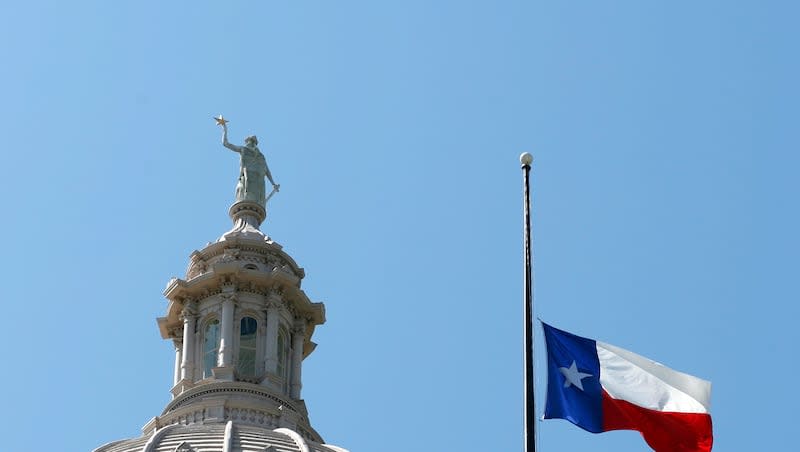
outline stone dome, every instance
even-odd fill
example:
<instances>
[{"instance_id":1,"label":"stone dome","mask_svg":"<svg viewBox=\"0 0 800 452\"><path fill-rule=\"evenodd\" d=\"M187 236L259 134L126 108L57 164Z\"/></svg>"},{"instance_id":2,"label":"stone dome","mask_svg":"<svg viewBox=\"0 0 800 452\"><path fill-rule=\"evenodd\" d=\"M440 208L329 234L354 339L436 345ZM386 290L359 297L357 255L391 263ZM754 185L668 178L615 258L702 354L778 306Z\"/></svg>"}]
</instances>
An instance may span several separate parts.
<instances>
[{"instance_id":1,"label":"stone dome","mask_svg":"<svg viewBox=\"0 0 800 452\"><path fill-rule=\"evenodd\" d=\"M98 448L93 452L348 452L339 447L318 443L304 438L296 432L287 428L271 428L245 424L231 420L226 422L182 424L175 424L156 430L149 436L112 442Z\"/></svg>"}]
</instances>

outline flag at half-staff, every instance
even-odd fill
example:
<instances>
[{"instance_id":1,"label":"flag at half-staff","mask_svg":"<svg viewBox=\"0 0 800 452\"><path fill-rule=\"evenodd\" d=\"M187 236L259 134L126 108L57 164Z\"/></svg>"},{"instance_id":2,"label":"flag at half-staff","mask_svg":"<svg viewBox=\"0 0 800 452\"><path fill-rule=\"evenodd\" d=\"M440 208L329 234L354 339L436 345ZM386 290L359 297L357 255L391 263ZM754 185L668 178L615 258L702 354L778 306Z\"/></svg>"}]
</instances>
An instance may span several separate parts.
<instances>
[{"instance_id":1,"label":"flag at half-staff","mask_svg":"<svg viewBox=\"0 0 800 452\"><path fill-rule=\"evenodd\" d=\"M711 450L713 441L710 407L711 383L696 377L679 372L619 347L575 335L543 323L547 350L548 382L545 418L558 418L565 419L590 432L597 433L613 430L638 430L650 446L657 452L706 452Z\"/></svg>"}]
</instances>

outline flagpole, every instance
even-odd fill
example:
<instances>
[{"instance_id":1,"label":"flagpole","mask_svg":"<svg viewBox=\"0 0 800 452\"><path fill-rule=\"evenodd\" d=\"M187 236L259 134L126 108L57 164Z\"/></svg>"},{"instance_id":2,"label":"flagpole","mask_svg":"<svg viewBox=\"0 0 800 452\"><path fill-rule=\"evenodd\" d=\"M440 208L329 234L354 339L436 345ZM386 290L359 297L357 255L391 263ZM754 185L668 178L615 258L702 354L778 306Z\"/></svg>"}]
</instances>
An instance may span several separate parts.
<instances>
[{"instance_id":1,"label":"flagpole","mask_svg":"<svg viewBox=\"0 0 800 452\"><path fill-rule=\"evenodd\" d=\"M534 358L532 322L533 304L533 283L531 249L531 235L529 175L533 158L527 151L520 156L521 167L523 171L524 187L524 271L525 274L524 287L524 381L525 405L524 409L525 425L525 452L535 452L536 448L534 383L533 362Z\"/></svg>"}]
</instances>

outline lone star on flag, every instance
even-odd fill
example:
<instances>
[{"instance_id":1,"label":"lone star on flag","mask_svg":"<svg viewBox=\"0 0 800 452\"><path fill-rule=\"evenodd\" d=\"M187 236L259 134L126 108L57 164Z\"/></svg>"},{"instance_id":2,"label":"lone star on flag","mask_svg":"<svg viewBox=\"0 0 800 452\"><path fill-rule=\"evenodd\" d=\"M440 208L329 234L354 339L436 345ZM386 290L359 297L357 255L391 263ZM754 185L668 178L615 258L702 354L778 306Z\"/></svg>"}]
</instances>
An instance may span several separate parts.
<instances>
[{"instance_id":1,"label":"lone star on flag","mask_svg":"<svg viewBox=\"0 0 800 452\"><path fill-rule=\"evenodd\" d=\"M577 366L575 360L574 360L569 368L561 367L560 366L559 370L565 377L564 387L567 388L573 385L582 391L584 391L582 384L582 379L587 377L594 376L591 374L578 371Z\"/></svg>"}]
</instances>

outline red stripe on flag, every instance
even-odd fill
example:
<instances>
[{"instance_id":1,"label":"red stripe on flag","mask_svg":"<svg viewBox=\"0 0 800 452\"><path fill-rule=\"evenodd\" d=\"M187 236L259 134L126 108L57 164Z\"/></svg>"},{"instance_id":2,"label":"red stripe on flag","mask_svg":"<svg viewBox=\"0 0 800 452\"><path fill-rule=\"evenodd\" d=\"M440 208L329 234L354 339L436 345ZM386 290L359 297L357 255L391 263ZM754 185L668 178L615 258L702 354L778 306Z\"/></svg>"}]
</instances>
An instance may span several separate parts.
<instances>
[{"instance_id":1,"label":"red stripe on flag","mask_svg":"<svg viewBox=\"0 0 800 452\"><path fill-rule=\"evenodd\" d=\"M643 408L623 400L612 399L603 389L602 393L603 427L604 431L615 430L636 430L640 432L648 444L657 452L706 452L711 451L713 442L711 417L709 414L697 413L664 412Z\"/></svg>"}]
</instances>

